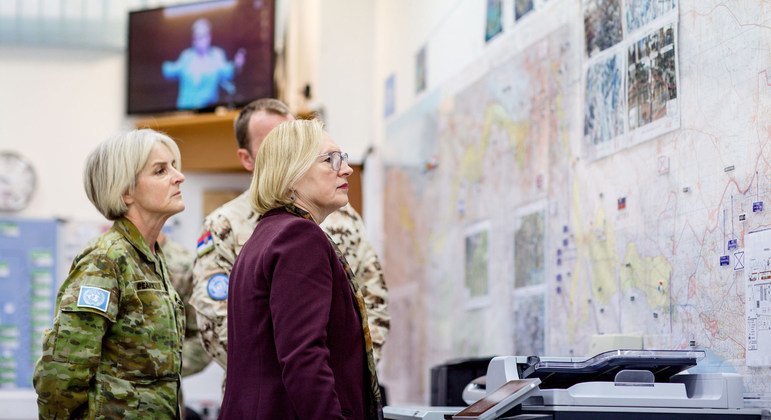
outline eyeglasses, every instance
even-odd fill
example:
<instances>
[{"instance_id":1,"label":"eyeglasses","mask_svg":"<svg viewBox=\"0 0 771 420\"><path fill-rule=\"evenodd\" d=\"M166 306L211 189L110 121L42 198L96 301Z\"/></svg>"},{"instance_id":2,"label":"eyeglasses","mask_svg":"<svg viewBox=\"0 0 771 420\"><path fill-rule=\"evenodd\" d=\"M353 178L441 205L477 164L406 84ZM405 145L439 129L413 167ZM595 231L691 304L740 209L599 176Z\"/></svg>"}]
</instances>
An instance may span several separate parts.
<instances>
[{"instance_id":1,"label":"eyeglasses","mask_svg":"<svg viewBox=\"0 0 771 420\"><path fill-rule=\"evenodd\" d=\"M324 161L329 163L334 171L340 171L343 162L348 163L349 158L347 153L343 153L339 151L334 151L319 155L319 157L323 157L327 158Z\"/></svg>"}]
</instances>

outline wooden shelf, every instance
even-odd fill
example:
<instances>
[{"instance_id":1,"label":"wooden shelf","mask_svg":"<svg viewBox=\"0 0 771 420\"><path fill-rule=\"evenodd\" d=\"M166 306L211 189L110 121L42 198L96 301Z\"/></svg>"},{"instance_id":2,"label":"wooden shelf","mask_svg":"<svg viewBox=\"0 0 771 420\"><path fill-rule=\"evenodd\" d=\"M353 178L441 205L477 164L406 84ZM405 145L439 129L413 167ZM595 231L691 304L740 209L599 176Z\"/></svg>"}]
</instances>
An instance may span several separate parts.
<instances>
[{"instance_id":1,"label":"wooden shelf","mask_svg":"<svg viewBox=\"0 0 771 420\"><path fill-rule=\"evenodd\" d=\"M218 113L198 114L189 114L144 118L136 122L136 128L151 128L166 133L176 141L180 149L184 171L231 172L245 171L236 157L237 146L233 126L233 122L238 115L238 111L227 111Z\"/></svg>"}]
</instances>

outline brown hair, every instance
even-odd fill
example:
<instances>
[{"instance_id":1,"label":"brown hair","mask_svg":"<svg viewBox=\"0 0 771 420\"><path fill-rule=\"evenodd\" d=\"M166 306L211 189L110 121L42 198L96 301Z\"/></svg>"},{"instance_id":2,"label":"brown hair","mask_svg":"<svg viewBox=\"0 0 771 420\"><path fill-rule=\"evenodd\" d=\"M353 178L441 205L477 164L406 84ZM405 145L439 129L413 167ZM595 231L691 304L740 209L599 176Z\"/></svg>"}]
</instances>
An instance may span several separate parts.
<instances>
[{"instance_id":1,"label":"brown hair","mask_svg":"<svg viewBox=\"0 0 771 420\"><path fill-rule=\"evenodd\" d=\"M251 142L248 127L251 116L256 112L263 111L269 114L284 116L290 115L290 111L286 104L276 99L270 98L262 98L251 102L242 109L234 122L234 129L237 141L238 147L242 149L250 150ZM256 153L255 150L250 152Z\"/></svg>"}]
</instances>

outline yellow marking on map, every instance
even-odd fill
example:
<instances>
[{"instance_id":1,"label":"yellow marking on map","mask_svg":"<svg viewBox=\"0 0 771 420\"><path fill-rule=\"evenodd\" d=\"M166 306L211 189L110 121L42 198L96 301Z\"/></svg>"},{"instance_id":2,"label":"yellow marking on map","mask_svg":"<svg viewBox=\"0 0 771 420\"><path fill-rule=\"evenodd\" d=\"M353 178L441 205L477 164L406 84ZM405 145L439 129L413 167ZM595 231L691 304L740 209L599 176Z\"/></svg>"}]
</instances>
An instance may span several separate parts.
<instances>
[{"instance_id":1,"label":"yellow marking on map","mask_svg":"<svg viewBox=\"0 0 771 420\"><path fill-rule=\"evenodd\" d=\"M647 300L649 306L660 311L668 311L670 300L670 281L672 270L672 266L667 259L662 256L648 257L640 257L636 243L629 243L626 248L624 265L620 273L620 281L622 290L636 289L641 291Z\"/></svg>"}]
</instances>

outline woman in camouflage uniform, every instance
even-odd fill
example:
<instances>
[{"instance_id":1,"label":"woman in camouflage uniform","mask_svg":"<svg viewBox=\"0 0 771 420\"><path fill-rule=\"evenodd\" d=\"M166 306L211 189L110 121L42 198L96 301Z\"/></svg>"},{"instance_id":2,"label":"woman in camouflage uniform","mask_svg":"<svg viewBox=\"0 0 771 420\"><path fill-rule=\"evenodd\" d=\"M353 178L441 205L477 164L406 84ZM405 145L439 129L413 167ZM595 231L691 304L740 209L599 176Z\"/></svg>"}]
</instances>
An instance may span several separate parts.
<instances>
[{"instance_id":1,"label":"woman in camouflage uniform","mask_svg":"<svg viewBox=\"0 0 771 420\"><path fill-rule=\"evenodd\" d=\"M180 173L180 153L174 141L167 136L144 128L104 141L88 157L84 173L84 185L89 199L103 215L114 223L111 229L99 237L75 258L67 278L59 290L53 328L44 334L42 357L36 365L33 380L37 395L40 418L145 418L162 419L179 417L178 398L180 384L181 352L185 326L183 303L171 284L165 259L156 240L167 218L185 209L179 188L185 177Z\"/></svg>"}]
</instances>

